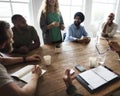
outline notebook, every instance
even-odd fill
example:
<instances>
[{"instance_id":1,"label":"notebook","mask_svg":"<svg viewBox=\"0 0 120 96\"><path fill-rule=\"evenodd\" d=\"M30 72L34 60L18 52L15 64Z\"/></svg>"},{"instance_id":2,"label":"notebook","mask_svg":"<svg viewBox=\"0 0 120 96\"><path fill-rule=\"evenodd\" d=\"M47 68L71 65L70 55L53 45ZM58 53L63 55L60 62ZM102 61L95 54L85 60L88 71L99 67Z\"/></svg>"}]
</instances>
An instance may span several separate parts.
<instances>
[{"instance_id":1,"label":"notebook","mask_svg":"<svg viewBox=\"0 0 120 96\"><path fill-rule=\"evenodd\" d=\"M27 81L28 83L31 78L32 73L32 69L34 65L28 65L24 67L12 74L11 75L11 76L21 80L27 83ZM43 69L42 69L42 72L40 76L41 76L47 71Z\"/></svg>"},{"instance_id":2,"label":"notebook","mask_svg":"<svg viewBox=\"0 0 120 96\"><path fill-rule=\"evenodd\" d=\"M87 90L91 93L93 93L97 90L110 83L111 82L112 83L114 81L119 79L119 75L115 73L111 70L105 66L100 65L100 66L97 67L86 71L81 73L76 76L76 78Z\"/></svg>"}]
</instances>

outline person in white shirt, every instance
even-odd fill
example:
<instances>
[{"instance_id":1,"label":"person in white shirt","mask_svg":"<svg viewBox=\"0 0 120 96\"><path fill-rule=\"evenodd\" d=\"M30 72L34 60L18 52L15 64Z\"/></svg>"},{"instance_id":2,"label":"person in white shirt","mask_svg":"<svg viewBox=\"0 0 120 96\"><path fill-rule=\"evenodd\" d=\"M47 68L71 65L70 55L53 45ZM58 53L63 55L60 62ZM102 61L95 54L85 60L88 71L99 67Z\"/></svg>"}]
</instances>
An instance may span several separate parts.
<instances>
[{"instance_id":1,"label":"person in white shirt","mask_svg":"<svg viewBox=\"0 0 120 96\"><path fill-rule=\"evenodd\" d=\"M108 16L108 17L107 21L102 24L102 31L101 36L104 37L110 37L110 38L114 36L117 30L118 26L117 24L113 22L114 18L115 18L115 14L114 13L110 13Z\"/></svg>"}]
</instances>

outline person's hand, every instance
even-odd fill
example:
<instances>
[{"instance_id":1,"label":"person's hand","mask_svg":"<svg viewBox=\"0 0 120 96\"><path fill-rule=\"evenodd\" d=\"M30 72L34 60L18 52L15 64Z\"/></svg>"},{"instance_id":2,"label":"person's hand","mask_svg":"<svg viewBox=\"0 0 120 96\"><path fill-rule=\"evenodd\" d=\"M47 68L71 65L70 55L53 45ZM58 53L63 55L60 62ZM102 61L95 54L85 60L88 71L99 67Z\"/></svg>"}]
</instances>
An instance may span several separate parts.
<instances>
[{"instance_id":1,"label":"person's hand","mask_svg":"<svg viewBox=\"0 0 120 96\"><path fill-rule=\"evenodd\" d=\"M62 24L61 26L61 30L64 30L65 28L66 27Z\"/></svg>"},{"instance_id":2,"label":"person's hand","mask_svg":"<svg viewBox=\"0 0 120 96\"><path fill-rule=\"evenodd\" d=\"M82 39L76 39L75 42L79 43L83 43L84 40Z\"/></svg>"},{"instance_id":3,"label":"person's hand","mask_svg":"<svg viewBox=\"0 0 120 96\"><path fill-rule=\"evenodd\" d=\"M35 54L27 57L26 56L26 61L40 61L41 59L40 55Z\"/></svg>"},{"instance_id":4,"label":"person's hand","mask_svg":"<svg viewBox=\"0 0 120 96\"><path fill-rule=\"evenodd\" d=\"M28 53L29 52L29 48L27 46L23 46L19 48L18 51L19 53L24 54Z\"/></svg>"},{"instance_id":5,"label":"person's hand","mask_svg":"<svg viewBox=\"0 0 120 96\"><path fill-rule=\"evenodd\" d=\"M88 44L90 42L91 38L89 37L83 37L83 43Z\"/></svg>"},{"instance_id":6,"label":"person's hand","mask_svg":"<svg viewBox=\"0 0 120 96\"><path fill-rule=\"evenodd\" d=\"M54 27L58 27L59 26L59 22L54 21L53 23L52 21L52 26Z\"/></svg>"},{"instance_id":7,"label":"person's hand","mask_svg":"<svg viewBox=\"0 0 120 96\"><path fill-rule=\"evenodd\" d=\"M32 70L32 78L37 79L38 79L42 72L41 67L39 65L35 65Z\"/></svg>"},{"instance_id":8,"label":"person's hand","mask_svg":"<svg viewBox=\"0 0 120 96\"><path fill-rule=\"evenodd\" d=\"M83 37L83 39L77 39L76 41L79 43L83 43L88 44L90 41L91 40L90 37Z\"/></svg>"},{"instance_id":9,"label":"person's hand","mask_svg":"<svg viewBox=\"0 0 120 96\"><path fill-rule=\"evenodd\" d=\"M63 79L67 87L70 87L68 86L72 85L72 81L75 77L74 78L74 74L70 74L70 69L66 69L65 74L63 77Z\"/></svg>"},{"instance_id":10,"label":"person's hand","mask_svg":"<svg viewBox=\"0 0 120 96\"><path fill-rule=\"evenodd\" d=\"M110 25L108 24L112 21L109 19L108 19L105 25L108 26L106 25Z\"/></svg>"},{"instance_id":11,"label":"person's hand","mask_svg":"<svg viewBox=\"0 0 120 96\"><path fill-rule=\"evenodd\" d=\"M113 21L114 19L113 15L112 17L108 17L108 19L106 23L108 24L106 25L110 25Z\"/></svg>"},{"instance_id":12,"label":"person's hand","mask_svg":"<svg viewBox=\"0 0 120 96\"><path fill-rule=\"evenodd\" d=\"M113 41L109 42L109 45L111 49L112 50L118 52L116 51L120 51L120 45L116 42Z\"/></svg>"},{"instance_id":13,"label":"person's hand","mask_svg":"<svg viewBox=\"0 0 120 96\"><path fill-rule=\"evenodd\" d=\"M109 37L108 34L107 34L103 32L104 34L101 35L104 37Z\"/></svg>"}]
</instances>

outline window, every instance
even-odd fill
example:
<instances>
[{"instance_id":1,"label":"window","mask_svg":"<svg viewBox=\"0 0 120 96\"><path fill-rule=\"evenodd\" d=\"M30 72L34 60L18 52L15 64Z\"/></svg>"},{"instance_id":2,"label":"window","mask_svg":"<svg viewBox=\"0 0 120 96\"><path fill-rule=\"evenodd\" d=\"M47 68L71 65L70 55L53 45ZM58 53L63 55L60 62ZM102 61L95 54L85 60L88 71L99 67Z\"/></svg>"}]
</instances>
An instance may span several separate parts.
<instances>
[{"instance_id":1,"label":"window","mask_svg":"<svg viewBox=\"0 0 120 96\"><path fill-rule=\"evenodd\" d=\"M67 26L71 24L73 22L74 18L74 14L79 11L81 11L82 13L83 9L83 0L59 0L60 6L60 10L62 14L64 20L65 26Z\"/></svg>"},{"instance_id":2,"label":"window","mask_svg":"<svg viewBox=\"0 0 120 96\"><path fill-rule=\"evenodd\" d=\"M77 11L80 11L84 13L86 18L85 19L84 25L86 30L87 30L88 33L90 33L90 36L94 36L92 35L96 36L96 33L99 29L101 23L102 25L102 21L103 23L105 19L106 20L109 13L114 12L116 14L117 7L120 6L119 4L118 6L118 1L120 2L119 0L59 0L60 6L60 10L62 14L65 24L66 27L69 27L67 26L73 23L73 19L74 15Z\"/></svg>"},{"instance_id":3,"label":"window","mask_svg":"<svg viewBox=\"0 0 120 96\"><path fill-rule=\"evenodd\" d=\"M91 24L98 26L101 25L102 22L106 20L109 13L114 12L115 12L116 8L116 6L117 0L98 0L100 1L96 0L93 0L92 7L92 13Z\"/></svg>"},{"instance_id":4,"label":"window","mask_svg":"<svg viewBox=\"0 0 120 96\"><path fill-rule=\"evenodd\" d=\"M0 19L3 20L7 21L11 24L12 24L11 21L11 19L12 15L16 14L20 14L24 16L26 18L27 22L30 22L29 15L30 15L29 12L29 5L30 1L28 0L0 0Z\"/></svg>"}]
</instances>

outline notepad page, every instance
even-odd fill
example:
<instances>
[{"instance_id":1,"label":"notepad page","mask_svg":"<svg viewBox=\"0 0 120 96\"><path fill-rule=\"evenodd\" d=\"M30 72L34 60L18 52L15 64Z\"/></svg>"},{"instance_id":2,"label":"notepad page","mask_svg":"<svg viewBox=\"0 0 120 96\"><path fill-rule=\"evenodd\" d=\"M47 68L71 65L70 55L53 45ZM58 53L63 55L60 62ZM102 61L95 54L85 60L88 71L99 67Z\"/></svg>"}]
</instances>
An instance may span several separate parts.
<instances>
[{"instance_id":1,"label":"notepad page","mask_svg":"<svg viewBox=\"0 0 120 96\"><path fill-rule=\"evenodd\" d=\"M26 82L29 82L31 80L32 74L32 69L30 73L29 71L29 73L25 75L21 78L20 79ZM42 72L40 76L41 76L47 71L43 69L42 69L41 68Z\"/></svg>"},{"instance_id":2,"label":"notepad page","mask_svg":"<svg viewBox=\"0 0 120 96\"><path fill-rule=\"evenodd\" d=\"M19 78L21 78L32 70L33 66L34 65L28 65L26 66L12 74L11 75L11 76L15 76Z\"/></svg>"},{"instance_id":3,"label":"notepad page","mask_svg":"<svg viewBox=\"0 0 120 96\"><path fill-rule=\"evenodd\" d=\"M93 69L92 70L101 77L105 79L107 81L109 81L117 77L119 75L117 75L113 72L103 66L99 66Z\"/></svg>"},{"instance_id":4,"label":"notepad page","mask_svg":"<svg viewBox=\"0 0 120 96\"><path fill-rule=\"evenodd\" d=\"M88 83L88 87L91 86L92 88L90 89L95 89L102 85L106 83L106 81L100 77L94 72L91 70L86 71L84 72L79 74L79 76L80 76Z\"/></svg>"}]
</instances>

